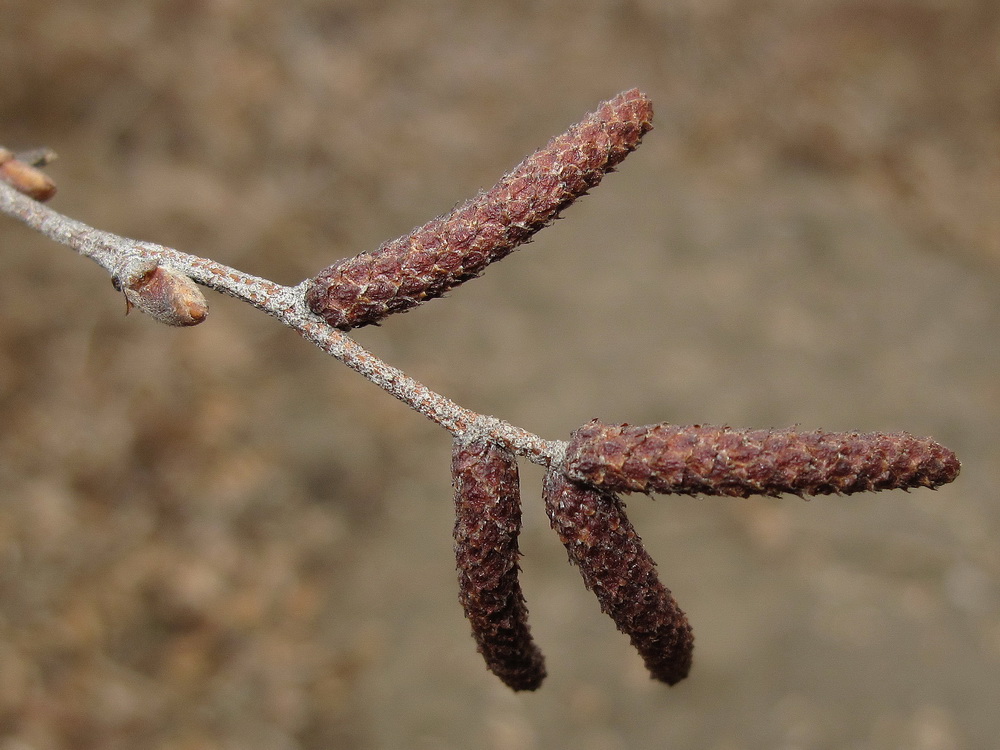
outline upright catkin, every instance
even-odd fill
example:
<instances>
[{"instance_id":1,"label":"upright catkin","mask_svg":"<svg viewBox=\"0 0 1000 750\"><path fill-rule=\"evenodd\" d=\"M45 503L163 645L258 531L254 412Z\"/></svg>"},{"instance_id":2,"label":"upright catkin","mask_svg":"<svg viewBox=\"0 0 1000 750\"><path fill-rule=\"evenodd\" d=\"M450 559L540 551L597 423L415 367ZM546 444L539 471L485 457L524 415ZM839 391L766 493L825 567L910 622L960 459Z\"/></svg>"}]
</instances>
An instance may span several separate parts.
<instances>
[{"instance_id":1,"label":"upright catkin","mask_svg":"<svg viewBox=\"0 0 1000 750\"><path fill-rule=\"evenodd\" d=\"M594 186L640 144L641 137L652 128L652 104L640 90L631 89L607 101L585 119L524 160L494 186L446 214L375 250L336 262L308 282L306 299L310 309L338 329L346 330L378 322L390 314L405 311L481 274L488 265L505 257L557 217L560 212Z\"/></svg>"}]
</instances>

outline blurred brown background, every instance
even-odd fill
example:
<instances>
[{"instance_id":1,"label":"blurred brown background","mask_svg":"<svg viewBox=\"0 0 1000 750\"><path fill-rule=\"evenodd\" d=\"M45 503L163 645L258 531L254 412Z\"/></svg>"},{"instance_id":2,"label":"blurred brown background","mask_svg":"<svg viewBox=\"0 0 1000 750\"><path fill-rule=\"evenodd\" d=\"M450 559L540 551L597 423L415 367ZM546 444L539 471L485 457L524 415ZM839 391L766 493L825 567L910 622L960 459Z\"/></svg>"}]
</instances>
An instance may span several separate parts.
<instances>
[{"instance_id":1,"label":"blurred brown background","mask_svg":"<svg viewBox=\"0 0 1000 750\"><path fill-rule=\"evenodd\" d=\"M508 3L214 0L56 3L0 1L0 143L15 149L46 144L57 151L55 208L100 228L176 246L289 284L451 208L617 91L640 85L657 103L656 127L635 155L534 243L449 297L357 335L379 355L463 404L557 439L588 419L906 431L936 436L964 459L961 479L943 490L813 500L630 499L632 518L697 631L692 677L672 690L654 683L570 567L540 508L538 467L524 466L524 587L551 676L537 694L513 695L483 669L457 602L452 549L448 436L256 311L214 294L209 322L193 330L169 330L125 309L101 269L3 217L0 228L0 749L583 748L987 748L1000 736L1000 426L1000 6L993 0L646 0Z\"/></svg>"}]
</instances>

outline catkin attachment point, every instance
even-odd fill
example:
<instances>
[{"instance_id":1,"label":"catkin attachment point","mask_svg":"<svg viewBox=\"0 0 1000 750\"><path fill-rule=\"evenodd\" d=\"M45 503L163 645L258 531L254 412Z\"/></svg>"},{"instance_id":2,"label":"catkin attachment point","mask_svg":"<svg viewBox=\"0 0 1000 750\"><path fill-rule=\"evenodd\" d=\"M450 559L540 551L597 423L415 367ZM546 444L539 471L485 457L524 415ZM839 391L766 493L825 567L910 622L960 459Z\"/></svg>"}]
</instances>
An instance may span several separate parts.
<instances>
[{"instance_id":1,"label":"catkin attachment point","mask_svg":"<svg viewBox=\"0 0 1000 750\"><path fill-rule=\"evenodd\" d=\"M202 292L191 278L176 270L147 259L130 259L112 279L114 286L124 293L128 305L127 310L136 307L160 322L168 325L182 327L197 325L207 317L208 305Z\"/></svg>"}]
</instances>

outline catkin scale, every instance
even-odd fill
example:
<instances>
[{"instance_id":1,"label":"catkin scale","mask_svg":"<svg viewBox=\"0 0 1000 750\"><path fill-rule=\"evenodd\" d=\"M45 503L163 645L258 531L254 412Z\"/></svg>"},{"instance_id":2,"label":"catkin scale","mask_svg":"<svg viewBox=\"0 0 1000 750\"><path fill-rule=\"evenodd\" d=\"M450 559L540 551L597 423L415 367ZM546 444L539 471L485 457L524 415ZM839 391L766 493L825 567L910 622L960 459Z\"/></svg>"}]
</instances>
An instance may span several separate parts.
<instances>
[{"instance_id":1,"label":"catkin scale","mask_svg":"<svg viewBox=\"0 0 1000 750\"><path fill-rule=\"evenodd\" d=\"M793 429L755 430L707 426L605 424L595 420L574 431L566 452L565 470L572 478L615 492L694 494L743 497L754 495L776 496L785 493L804 495L840 494L921 487L935 488L956 478L961 466L954 453L929 438L920 438L904 433L869 433L803 432Z\"/></svg>"},{"instance_id":2,"label":"catkin scale","mask_svg":"<svg viewBox=\"0 0 1000 750\"><path fill-rule=\"evenodd\" d=\"M576 483L567 477L557 468L551 468L545 477L543 490L546 509L551 522L568 552L571 562L579 568L586 587L595 593L602 609L628 637L642 658L652 677L672 686L687 676L692 663L693 633L685 614L678 606L671 593L658 579L654 562L645 549L625 513L623 504L614 494Z\"/></svg>"},{"instance_id":3,"label":"catkin scale","mask_svg":"<svg viewBox=\"0 0 1000 750\"><path fill-rule=\"evenodd\" d=\"M306 300L311 310L338 329L345 330L376 323L390 314L407 310L429 299L439 297L454 287L481 274L489 264L503 258L556 218L562 210L588 191L640 144L641 137L651 128L652 105L646 96L634 88L602 104L596 111L520 163L491 188L448 213L373 251L344 259L323 270L307 284Z\"/></svg>"},{"instance_id":4,"label":"catkin scale","mask_svg":"<svg viewBox=\"0 0 1000 750\"><path fill-rule=\"evenodd\" d=\"M506 448L487 439L456 439L453 448L452 472L455 495L456 520L454 530L456 560L459 573L459 598L470 624L479 650L490 670L513 690L535 690L540 686L546 674L542 655L532 640L527 622L527 607L518 581L519 553L517 541L521 523L518 469L515 456Z\"/></svg>"}]
</instances>

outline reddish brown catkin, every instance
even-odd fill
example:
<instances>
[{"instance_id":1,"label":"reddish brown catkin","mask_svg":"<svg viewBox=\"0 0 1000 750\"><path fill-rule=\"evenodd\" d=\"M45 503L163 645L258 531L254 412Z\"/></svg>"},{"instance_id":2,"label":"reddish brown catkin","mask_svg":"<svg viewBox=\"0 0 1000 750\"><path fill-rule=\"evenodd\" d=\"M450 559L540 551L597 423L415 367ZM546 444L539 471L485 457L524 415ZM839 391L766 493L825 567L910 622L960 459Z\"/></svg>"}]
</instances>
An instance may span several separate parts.
<instances>
[{"instance_id":1,"label":"reddish brown catkin","mask_svg":"<svg viewBox=\"0 0 1000 750\"><path fill-rule=\"evenodd\" d=\"M753 430L706 426L645 425L608 425L595 420L575 431L567 449L565 470L572 478L616 492L670 493L733 496L796 494L801 495L839 494L918 487L935 488L956 479L961 466L954 453L928 438L918 438L905 433L850 433L800 432L793 429Z\"/></svg>"},{"instance_id":2,"label":"reddish brown catkin","mask_svg":"<svg viewBox=\"0 0 1000 750\"><path fill-rule=\"evenodd\" d=\"M654 678L673 685L686 677L692 664L693 633L684 613L678 606L671 593L657 578L654 562L645 550L627 517L622 503L615 495L573 482L554 467L545 475L544 490L546 509L553 527L568 550L571 562L578 566L588 589L595 593L603 610L630 639Z\"/></svg>"},{"instance_id":3,"label":"reddish brown catkin","mask_svg":"<svg viewBox=\"0 0 1000 750\"><path fill-rule=\"evenodd\" d=\"M456 559L459 571L460 601L470 622L478 648L490 670L513 690L534 690L540 686L546 674L542 655L532 640L527 622L527 610L518 580L518 536L521 524L518 469L515 456L507 449L487 439L459 440L454 443L452 469L455 492L456 521L454 530Z\"/></svg>"},{"instance_id":4,"label":"reddish brown catkin","mask_svg":"<svg viewBox=\"0 0 1000 750\"><path fill-rule=\"evenodd\" d=\"M375 250L336 262L312 279L305 297L310 309L343 331L377 322L393 313L405 311L481 274L488 265L503 258L553 220L566 207L589 190L639 145L642 136L651 128L652 104L639 90L633 88L602 104L596 111L520 163L492 188L448 213Z\"/></svg>"}]
</instances>

